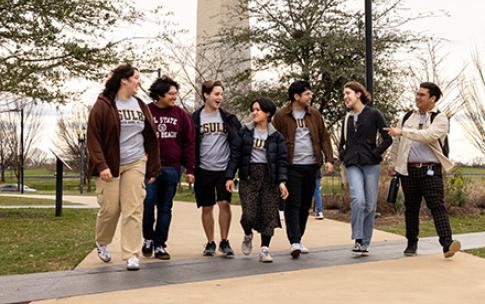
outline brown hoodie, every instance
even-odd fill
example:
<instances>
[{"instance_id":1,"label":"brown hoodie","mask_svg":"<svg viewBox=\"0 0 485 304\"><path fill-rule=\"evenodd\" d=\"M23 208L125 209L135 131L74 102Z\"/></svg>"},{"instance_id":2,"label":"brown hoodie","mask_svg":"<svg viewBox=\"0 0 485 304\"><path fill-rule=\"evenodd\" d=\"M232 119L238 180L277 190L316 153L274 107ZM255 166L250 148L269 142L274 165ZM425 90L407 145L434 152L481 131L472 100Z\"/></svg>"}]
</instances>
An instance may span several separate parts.
<instances>
[{"instance_id":1,"label":"brown hoodie","mask_svg":"<svg viewBox=\"0 0 485 304\"><path fill-rule=\"evenodd\" d=\"M87 130L87 147L89 155L88 176L99 176L99 173L107 168L111 170L112 176L119 177L120 157L120 132L121 128L119 114L114 101L100 94L89 115ZM154 128L151 115L146 105L141 99L137 98L141 109L145 116L145 127L142 133L144 140L144 148L148 159L147 164L146 177L149 178L158 176L160 169L160 164L159 147Z\"/></svg>"},{"instance_id":2,"label":"brown hoodie","mask_svg":"<svg viewBox=\"0 0 485 304\"><path fill-rule=\"evenodd\" d=\"M318 165L322 165L324 160L322 154L323 151L325 158L325 162L333 163L334 162L332 145L330 137L325 127L321 114L316 110L310 106L306 108L306 113L304 120L310 131L314 152ZM293 165L293 160L296 129L296 122L292 114L292 103L289 104L277 112L274 117L272 122L275 128L286 138L287 144L287 149L288 163Z\"/></svg>"}]
</instances>

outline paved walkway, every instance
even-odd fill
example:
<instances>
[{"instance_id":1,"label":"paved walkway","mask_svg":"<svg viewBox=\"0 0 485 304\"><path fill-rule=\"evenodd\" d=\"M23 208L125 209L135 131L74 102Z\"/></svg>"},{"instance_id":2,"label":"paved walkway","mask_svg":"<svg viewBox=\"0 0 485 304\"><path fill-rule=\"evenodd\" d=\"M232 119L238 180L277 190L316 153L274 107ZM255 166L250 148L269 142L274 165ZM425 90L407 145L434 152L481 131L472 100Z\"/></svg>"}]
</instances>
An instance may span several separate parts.
<instances>
[{"instance_id":1,"label":"paved walkway","mask_svg":"<svg viewBox=\"0 0 485 304\"><path fill-rule=\"evenodd\" d=\"M402 253L405 242L403 237L380 231L375 231L371 256L364 258L353 258L349 252L351 245L349 224L326 220L320 221L310 218L307 232L304 239L305 245L311 249L311 253L296 260L289 259L287 240L283 229L278 229L270 246L276 261L271 264L258 263L256 252L248 257L239 254L242 232L238 222L241 209L237 206L233 206L233 220L230 240L236 252L236 258L230 260L219 257L206 258L201 256L204 242L199 210L191 203L177 202L174 207L174 216L168 248L174 259L170 261L160 261L152 259L142 259L143 265L139 272L127 272L120 258L118 234L110 247L114 260L108 264L100 262L94 251L73 271L0 277L0 303L11 303L45 299L41 304L60 303L245 303L348 303L356 301L360 303L449 303L458 301L462 303L482 303L485 292L485 260L461 252L449 261L443 258L436 238L427 238L420 241L419 257L403 258ZM485 233L458 236L466 248L485 247ZM254 241L255 249L259 242L258 236Z\"/></svg>"}]
</instances>

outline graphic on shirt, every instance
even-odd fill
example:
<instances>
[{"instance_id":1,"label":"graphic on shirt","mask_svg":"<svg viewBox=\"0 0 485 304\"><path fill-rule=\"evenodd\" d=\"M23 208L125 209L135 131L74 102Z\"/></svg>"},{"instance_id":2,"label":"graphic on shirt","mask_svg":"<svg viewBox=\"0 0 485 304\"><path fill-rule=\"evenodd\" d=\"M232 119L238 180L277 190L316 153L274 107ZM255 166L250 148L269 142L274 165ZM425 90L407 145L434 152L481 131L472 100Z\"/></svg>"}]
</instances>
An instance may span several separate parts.
<instances>
[{"instance_id":1,"label":"graphic on shirt","mask_svg":"<svg viewBox=\"0 0 485 304\"><path fill-rule=\"evenodd\" d=\"M261 150L264 150L266 140L265 140L258 138L253 138L253 148Z\"/></svg>"},{"instance_id":2,"label":"graphic on shirt","mask_svg":"<svg viewBox=\"0 0 485 304\"><path fill-rule=\"evenodd\" d=\"M223 134L227 134L227 129L224 124L223 122L209 122L207 123L203 123L200 128L200 132L203 136L208 135L214 134L217 135Z\"/></svg>"},{"instance_id":3,"label":"graphic on shirt","mask_svg":"<svg viewBox=\"0 0 485 304\"><path fill-rule=\"evenodd\" d=\"M305 121L302 117L301 119L296 119L296 122L297 128L307 128Z\"/></svg>"},{"instance_id":4,"label":"graphic on shirt","mask_svg":"<svg viewBox=\"0 0 485 304\"><path fill-rule=\"evenodd\" d=\"M159 116L161 117L153 117L153 121L156 126L156 134L157 138L167 139L168 138L177 138L178 131L167 131L170 130L174 130L178 129L176 127L178 122L178 118L172 117L167 116L167 117L163 116Z\"/></svg>"},{"instance_id":5,"label":"graphic on shirt","mask_svg":"<svg viewBox=\"0 0 485 304\"><path fill-rule=\"evenodd\" d=\"M120 121L122 125L127 125L136 124L140 122L144 122L145 118L145 117L142 111L137 111L130 109L120 109L122 110L118 110Z\"/></svg>"}]
</instances>

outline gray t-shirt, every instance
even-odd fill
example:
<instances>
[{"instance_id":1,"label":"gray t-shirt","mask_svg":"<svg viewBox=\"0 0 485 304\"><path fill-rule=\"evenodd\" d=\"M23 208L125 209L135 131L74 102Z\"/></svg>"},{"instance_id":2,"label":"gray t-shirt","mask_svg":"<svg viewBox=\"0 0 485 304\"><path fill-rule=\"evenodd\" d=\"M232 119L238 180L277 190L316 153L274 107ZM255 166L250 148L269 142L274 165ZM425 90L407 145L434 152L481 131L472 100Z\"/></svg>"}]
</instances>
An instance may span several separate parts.
<instances>
[{"instance_id":1,"label":"gray t-shirt","mask_svg":"<svg viewBox=\"0 0 485 304\"><path fill-rule=\"evenodd\" d=\"M268 130L263 131L259 131L256 127L254 130L251 158L250 163L267 163L266 151L265 144L268 137Z\"/></svg>"},{"instance_id":2,"label":"gray t-shirt","mask_svg":"<svg viewBox=\"0 0 485 304\"><path fill-rule=\"evenodd\" d=\"M435 155L426 143L416 141L412 141L410 152L408 158L408 162L413 163L417 163L421 162L424 163L440 163ZM426 114L420 114L420 125L424 125L427 119L428 118Z\"/></svg>"},{"instance_id":3,"label":"gray t-shirt","mask_svg":"<svg viewBox=\"0 0 485 304\"><path fill-rule=\"evenodd\" d=\"M228 164L230 156L230 149L227 136L227 129L224 124L221 115L219 111L212 113L208 113L202 110L200 114L201 125L200 128L201 137L200 152L200 167L203 169L213 171L225 171Z\"/></svg>"},{"instance_id":4,"label":"gray t-shirt","mask_svg":"<svg viewBox=\"0 0 485 304\"><path fill-rule=\"evenodd\" d=\"M292 114L296 121L297 128L296 129L294 151L293 162L291 163L298 165L308 165L317 163L316 158L314 154L312 141L310 131L305 122L304 117L307 111L303 110L293 110Z\"/></svg>"},{"instance_id":5,"label":"gray t-shirt","mask_svg":"<svg viewBox=\"0 0 485 304\"><path fill-rule=\"evenodd\" d=\"M116 105L120 118L121 127L120 138L120 165L128 164L141 159L145 155L144 144L144 139L142 134L145 124L145 117L136 98L130 97L127 101L123 100L115 99Z\"/></svg>"}]
</instances>

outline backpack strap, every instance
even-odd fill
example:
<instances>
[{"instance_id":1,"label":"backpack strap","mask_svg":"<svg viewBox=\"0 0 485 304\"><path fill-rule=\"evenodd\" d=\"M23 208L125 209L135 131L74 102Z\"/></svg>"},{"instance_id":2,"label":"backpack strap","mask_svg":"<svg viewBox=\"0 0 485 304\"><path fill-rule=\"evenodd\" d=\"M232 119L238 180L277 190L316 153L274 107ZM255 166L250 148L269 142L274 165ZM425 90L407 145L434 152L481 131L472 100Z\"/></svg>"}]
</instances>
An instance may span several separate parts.
<instances>
[{"instance_id":1,"label":"backpack strap","mask_svg":"<svg viewBox=\"0 0 485 304\"><path fill-rule=\"evenodd\" d=\"M413 113L413 111L408 111L404 116L402 122L401 127L403 127L405 122L406 122Z\"/></svg>"},{"instance_id":2,"label":"backpack strap","mask_svg":"<svg viewBox=\"0 0 485 304\"><path fill-rule=\"evenodd\" d=\"M348 121L350 114L351 113L347 113L344 119L343 132L344 130L344 138L346 144L347 138L348 125Z\"/></svg>"}]
</instances>

